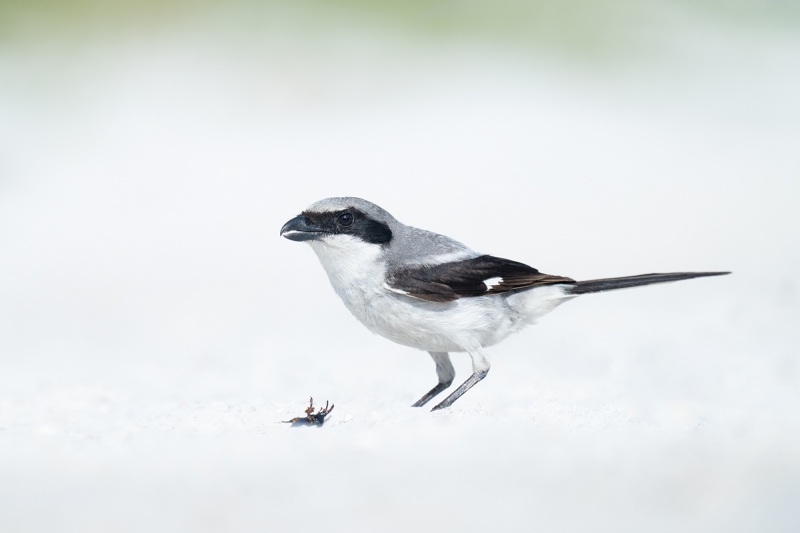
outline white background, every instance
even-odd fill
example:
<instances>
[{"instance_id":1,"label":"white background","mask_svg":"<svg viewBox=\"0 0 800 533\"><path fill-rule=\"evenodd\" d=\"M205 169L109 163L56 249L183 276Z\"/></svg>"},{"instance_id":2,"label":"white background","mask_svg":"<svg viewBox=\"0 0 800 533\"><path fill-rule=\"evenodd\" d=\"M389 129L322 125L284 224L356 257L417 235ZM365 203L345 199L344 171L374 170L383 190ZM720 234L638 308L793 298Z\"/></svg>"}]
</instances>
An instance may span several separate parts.
<instances>
[{"instance_id":1,"label":"white background","mask_svg":"<svg viewBox=\"0 0 800 533\"><path fill-rule=\"evenodd\" d=\"M586 59L527 44L464 35L434 36L350 18L318 19L301 10L266 11L246 6L238 11L201 10L161 25L47 34L21 31L5 39L0 60L0 531L21 531L533 531L797 531L800 526L800 326L800 127L800 38L788 29L722 24L703 13L676 11L654 17L647 46ZM435 413L407 407L436 382L430 357L371 335L346 312L308 246L278 238L279 227L316 199L357 195L382 205L403 222L448 234L473 248L577 279L681 270L733 270L734 275L582 297L489 351L493 371L451 409ZM293 429L279 421L301 415L309 395L337 406L323 429ZM469 374L469 358L456 353L457 381Z\"/></svg>"}]
</instances>

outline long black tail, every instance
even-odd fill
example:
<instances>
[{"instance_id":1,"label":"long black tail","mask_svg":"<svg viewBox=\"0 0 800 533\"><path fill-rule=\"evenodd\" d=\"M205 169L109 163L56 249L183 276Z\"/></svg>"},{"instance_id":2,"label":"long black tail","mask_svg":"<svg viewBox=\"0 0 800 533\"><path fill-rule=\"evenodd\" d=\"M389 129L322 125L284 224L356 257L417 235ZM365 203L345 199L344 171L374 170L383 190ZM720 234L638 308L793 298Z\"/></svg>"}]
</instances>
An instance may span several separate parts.
<instances>
[{"instance_id":1,"label":"long black tail","mask_svg":"<svg viewBox=\"0 0 800 533\"><path fill-rule=\"evenodd\" d=\"M681 272L679 273L657 273L623 277L581 281L570 287L569 292L575 295L627 288L658 283L670 282L701 277L725 275L731 272Z\"/></svg>"}]
</instances>

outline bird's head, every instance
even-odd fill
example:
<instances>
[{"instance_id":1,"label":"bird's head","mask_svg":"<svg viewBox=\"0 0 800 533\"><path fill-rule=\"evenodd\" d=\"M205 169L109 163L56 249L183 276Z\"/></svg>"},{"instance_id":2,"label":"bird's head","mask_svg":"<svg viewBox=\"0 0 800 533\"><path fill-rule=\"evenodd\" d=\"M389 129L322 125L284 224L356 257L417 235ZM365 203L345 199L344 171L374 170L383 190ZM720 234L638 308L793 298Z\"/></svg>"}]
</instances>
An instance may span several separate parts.
<instances>
[{"instance_id":1,"label":"bird's head","mask_svg":"<svg viewBox=\"0 0 800 533\"><path fill-rule=\"evenodd\" d=\"M311 205L299 215L286 222L280 231L280 235L290 240L331 245L344 244L355 240L374 245L384 245L389 243L393 236L390 227L395 218L378 206L360 198L348 197L335 197L318 201Z\"/></svg>"}]
</instances>

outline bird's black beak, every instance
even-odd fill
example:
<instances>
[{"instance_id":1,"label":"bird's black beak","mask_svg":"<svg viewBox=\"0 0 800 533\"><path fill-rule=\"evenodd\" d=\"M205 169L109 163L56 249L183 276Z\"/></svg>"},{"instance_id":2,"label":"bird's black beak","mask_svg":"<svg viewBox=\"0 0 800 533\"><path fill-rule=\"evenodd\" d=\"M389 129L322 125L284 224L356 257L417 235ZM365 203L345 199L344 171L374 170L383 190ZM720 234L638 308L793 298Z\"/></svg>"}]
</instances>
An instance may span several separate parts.
<instances>
[{"instance_id":1,"label":"bird's black beak","mask_svg":"<svg viewBox=\"0 0 800 533\"><path fill-rule=\"evenodd\" d=\"M304 241L316 239L320 237L324 234L324 230L321 226L316 225L303 215L300 215L286 222L280 231L280 235L288 239L295 241Z\"/></svg>"}]
</instances>

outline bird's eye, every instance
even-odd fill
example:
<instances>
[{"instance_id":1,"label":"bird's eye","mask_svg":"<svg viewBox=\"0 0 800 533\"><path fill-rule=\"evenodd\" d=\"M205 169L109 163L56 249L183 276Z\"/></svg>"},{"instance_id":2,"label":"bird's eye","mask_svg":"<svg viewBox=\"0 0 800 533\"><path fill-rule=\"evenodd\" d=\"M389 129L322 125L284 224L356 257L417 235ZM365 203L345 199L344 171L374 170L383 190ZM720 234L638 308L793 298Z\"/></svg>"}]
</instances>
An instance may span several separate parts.
<instances>
[{"instance_id":1,"label":"bird's eye","mask_svg":"<svg viewBox=\"0 0 800 533\"><path fill-rule=\"evenodd\" d=\"M337 220L338 225L345 226L349 226L353 223L354 219L353 215L349 212L345 212L338 215Z\"/></svg>"}]
</instances>

